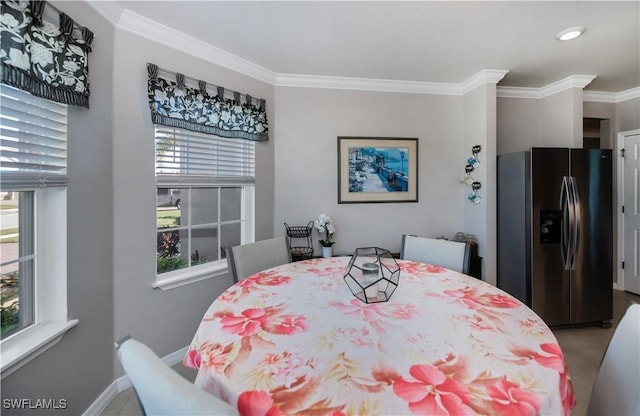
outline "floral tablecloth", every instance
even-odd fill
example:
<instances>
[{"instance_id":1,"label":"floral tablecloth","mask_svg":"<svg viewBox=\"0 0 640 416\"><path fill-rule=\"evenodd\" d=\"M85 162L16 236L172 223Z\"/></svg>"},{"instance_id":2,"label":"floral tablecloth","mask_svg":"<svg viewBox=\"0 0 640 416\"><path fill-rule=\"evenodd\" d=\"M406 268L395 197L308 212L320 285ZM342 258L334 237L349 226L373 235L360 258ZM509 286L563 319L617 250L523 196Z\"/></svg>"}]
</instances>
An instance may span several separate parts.
<instances>
[{"instance_id":1,"label":"floral tablecloth","mask_svg":"<svg viewBox=\"0 0 640 416\"><path fill-rule=\"evenodd\" d=\"M551 331L539 317L521 302L489 284L456 272L427 264L398 260L401 270L399 286L388 303L365 304L353 296L343 280L348 258L336 257L291 263L261 272L239 282L220 295L206 312L183 362L187 366L199 369L194 384L236 406L241 415L279 415L283 414L336 415L360 414L365 415L437 414L554 415L569 414L575 405L573 389L561 349Z\"/></svg>"}]
</instances>

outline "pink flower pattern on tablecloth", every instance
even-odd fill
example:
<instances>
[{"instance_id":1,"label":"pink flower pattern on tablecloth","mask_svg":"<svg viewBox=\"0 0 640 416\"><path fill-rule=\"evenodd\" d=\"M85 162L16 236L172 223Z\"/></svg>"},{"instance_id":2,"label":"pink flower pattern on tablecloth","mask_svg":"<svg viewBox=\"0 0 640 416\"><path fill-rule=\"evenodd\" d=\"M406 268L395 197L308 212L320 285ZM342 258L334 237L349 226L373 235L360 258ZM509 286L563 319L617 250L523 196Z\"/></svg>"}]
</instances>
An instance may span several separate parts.
<instances>
[{"instance_id":1,"label":"pink flower pattern on tablecloth","mask_svg":"<svg viewBox=\"0 0 640 416\"><path fill-rule=\"evenodd\" d=\"M372 322L378 320L382 315L377 304L366 304L357 299L351 298L348 303L340 302L331 302L330 305L342 311L346 315L352 315L364 321Z\"/></svg>"},{"instance_id":2,"label":"pink flower pattern on tablecloth","mask_svg":"<svg viewBox=\"0 0 640 416\"><path fill-rule=\"evenodd\" d=\"M395 394L408 402L408 408L412 413L420 415L460 415L473 414L472 409L468 406L471 396L465 385L447 376L435 366L423 364L412 366L409 372L415 381L399 378L394 382L393 387Z\"/></svg>"},{"instance_id":3,"label":"pink flower pattern on tablecloth","mask_svg":"<svg viewBox=\"0 0 640 416\"><path fill-rule=\"evenodd\" d=\"M241 315L226 316L221 319L221 322L223 331L242 336L249 336L257 334L261 330L269 324L269 316L266 314L264 309L258 308L252 308L242 311Z\"/></svg>"},{"instance_id":4,"label":"pink flower pattern on tablecloth","mask_svg":"<svg viewBox=\"0 0 640 416\"><path fill-rule=\"evenodd\" d=\"M559 345L554 343L545 343L540 345L540 347L545 354L535 354L535 360L543 366L556 370L560 375L560 388L564 411L567 415L576 403L571 380L568 374L567 368L562 351Z\"/></svg>"},{"instance_id":5,"label":"pink flower pattern on tablecloth","mask_svg":"<svg viewBox=\"0 0 640 416\"><path fill-rule=\"evenodd\" d=\"M188 367L195 368L197 369L200 368L201 360L201 354L198 350L194 350L192 349L188 351L186 356L183 361L183 364Z\"/></svg>"},{"instance_id":6,"label":"pink flower pattern on tablecloth","mask_svg":"<svg viewBox=\"0 0 640 416\"><path fill-rule=\"evenodd\" d=\"M437 274L444 273L448 270L439 266L417 262L409 261L405 261L401 266L401 270L405 271L409 273L420 273Z\"/></svg>"},{"instance_id":7,"label":"pink flower pattern on tablecloth","mask_svg":"<svg viewBox=\"0 0 640 416\"><path fill-rule=\"evenodd\" d=\"M282 321L274 326L273 333L278 334L290 335L298 332L307 330L307 324L305 318L302 316L296 316L292 317L286 316L288 317L284 317Z\"/></svg>"},{"instance_id":8,"label":"pink flower pattern on tablecloth","mask_svg":"<svg viewBox=\"0 0 640 416\"><path fill-rule=\"evenodd\" d=\"M493 400L493 406L500 415L509 416L532 416L538 414L540 405L539 400L535 393L525 389L520 388L517 384L509 381L504 378L494 385L487 387L488 394Z\"/></svg>"},{"instance_id":9,"label":"pink flower pattern on tablecloth","mask_svg":"<svg viewBox=\"0 0 640 416\"><path fill-rule=\"evenodd\" d=\"M285 414L277 408L273 407L274 401L268 393L264 391L246 391L241 394L238 399L237 409L238 409L240 416L281 416Z\"/></svg>"},{"instance_id":10,"label":"pink flower pattern on tablecloth","mask_svg":"<svg viewBox=\"0 0 640 416\"><path fill-rule=\"evenodd\" d=\"M365 304L353 296L343 280L349 258L334 257L296 262L255 274L234 285L219 296L206 313L183 361L184 365L200 369L195 384L235 405L241 415L279 415L298 414L343 416L349 414L478 414L497 415L570 414L575 405L573 387L562 352L552 332L537 315L519 301L485 282L436 266L409 261L397 260L401 270L399 285L389 302Z\"/></svg>"},{"instance_id":11,"label":"pink flower pattern on tablecloth","mask_svg":"<svg viewBox=\"0 0 640 416\"><path fill-rule=\"evenodd\" d=\"M484 306L477 295L477 290L467 287L461 289L455 290L446 290L443 292L445 296L449 298L448 302L453 303L459 303L463 305L467 308L474 310L478 310L483 308Z\"/></svg>"}]
</instances>

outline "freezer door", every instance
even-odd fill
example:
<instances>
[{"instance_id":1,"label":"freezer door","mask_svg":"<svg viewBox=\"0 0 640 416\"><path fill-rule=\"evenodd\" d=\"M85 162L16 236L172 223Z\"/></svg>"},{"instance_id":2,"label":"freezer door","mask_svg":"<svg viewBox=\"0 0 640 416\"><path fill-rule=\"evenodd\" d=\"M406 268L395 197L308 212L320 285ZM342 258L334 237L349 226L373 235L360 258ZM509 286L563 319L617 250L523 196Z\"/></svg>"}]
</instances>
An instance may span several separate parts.
<instances>
[{"instance_id":1,"label":"freezer door","mask_svg":"<svg viewBox=\"0 0 640 416\"><path fill-rule=\"evenodd\" d=\"M579 217L577 232L578 236L574 254L571 282L571 324L575 324L608 321L612 319L613 307L613 221L612 168L612 151L607 149L571 149L571 175L575 180L578 201Z\"/></svg>"},{"instance_id":2,"label":"freezer door","mask_svg":"<svg viewBox=\"0 0 640 416\"><path fill-rule=\"evenodd\" d=\"M569 176L569 148L532 148L531 154L532 206L532 249L531 308L549 325L565 325L570 323L570 270L565 270L562 253L563 233L570 231L570 225L561 204L563 178Z\"/></svg>"}]
</instances>

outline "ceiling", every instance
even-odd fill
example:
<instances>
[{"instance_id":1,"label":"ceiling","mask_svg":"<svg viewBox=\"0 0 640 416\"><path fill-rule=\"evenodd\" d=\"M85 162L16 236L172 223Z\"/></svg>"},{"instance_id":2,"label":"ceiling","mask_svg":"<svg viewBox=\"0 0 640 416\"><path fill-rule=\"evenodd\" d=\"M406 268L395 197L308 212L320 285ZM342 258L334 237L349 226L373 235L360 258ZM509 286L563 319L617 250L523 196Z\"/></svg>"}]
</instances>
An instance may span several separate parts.
<instances>
[{"instance_id":1,"label":"ceiling","mask_svg":"<svg viewBox=\"0 0 640 416\"><path fill-rule=\"evenodd\" d=\"M359 1L355 2L293 1L274 2L270 1L112 1L108 2L89 1L93 6L104 14L107 7L112 21L117 22L124 9L200 40L275 73L330 77L346 77L385 80L461 84L485 69L510 71L500 82L499 86L541 88L573 75L596 75L594 80L584 90L618 93L640 86L640 1L501 1L497 2L427 1L399 2ZM583 36L571 41L561 42L555 39L556 33L571 26L585 26L587 30Z\"/></svg>"}]
</instances>

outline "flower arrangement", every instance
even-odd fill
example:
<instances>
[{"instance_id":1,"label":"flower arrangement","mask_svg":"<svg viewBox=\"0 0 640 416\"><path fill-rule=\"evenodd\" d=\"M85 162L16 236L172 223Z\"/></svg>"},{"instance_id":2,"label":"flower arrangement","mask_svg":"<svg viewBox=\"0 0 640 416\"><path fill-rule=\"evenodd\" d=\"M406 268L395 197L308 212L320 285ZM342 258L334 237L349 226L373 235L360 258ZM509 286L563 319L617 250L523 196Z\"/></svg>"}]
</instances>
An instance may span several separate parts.
<instances>
[{"instance_id":1,"label":"flower arrangement","mask_svg":"<svg viewBox=\"0 0 640 416\"><path fill-rule=\"evenodd\" d=\"M335 229L332 218L325 214L320 214L318 218L314 223L315 227L318 231L319 234L326 234L326 239L318 241L324 247L331 247L334 243L332 239Z\"/></svg>"}]
</instances>

